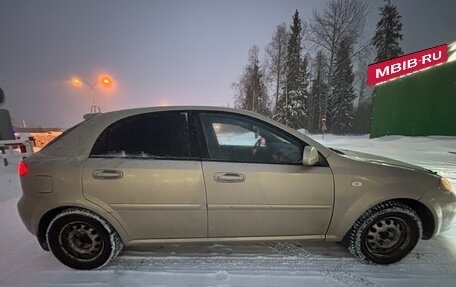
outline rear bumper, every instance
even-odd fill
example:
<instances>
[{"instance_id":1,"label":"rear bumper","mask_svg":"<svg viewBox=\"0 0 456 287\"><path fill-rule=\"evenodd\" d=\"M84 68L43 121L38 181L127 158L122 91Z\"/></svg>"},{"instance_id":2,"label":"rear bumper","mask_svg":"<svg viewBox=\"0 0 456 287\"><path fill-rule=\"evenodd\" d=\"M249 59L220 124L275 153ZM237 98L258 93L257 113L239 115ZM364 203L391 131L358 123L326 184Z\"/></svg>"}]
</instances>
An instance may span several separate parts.
<instances>
[{"instance_id":1,"label":"rear bumper","mask_svg":"<svg viewBox=\"0 0 456 287\"><path fill-rule=\"evenodd\" d=\"M19 212L20 217L26 228L29 232L35 235L37 235L32 231L31 224L32 213L27 203L27 201L23 195L19 200L17 204L18 214Z\"/></svg>"},{"instance_id":2,"label":"rear bumper","mask_svg":"<svg viewBox=\"0 0 456 287\"><path fill-rule=\"evenodd\" d=\"M38 214L41 210L45 210L44 203L42 199L35 197L31 197L26 195L22 195L17 204L18 213L27 230L34 235L36 235L38 227L39 222L39 218L41 218L40 214Z\"/></svg>"}]
</instances>

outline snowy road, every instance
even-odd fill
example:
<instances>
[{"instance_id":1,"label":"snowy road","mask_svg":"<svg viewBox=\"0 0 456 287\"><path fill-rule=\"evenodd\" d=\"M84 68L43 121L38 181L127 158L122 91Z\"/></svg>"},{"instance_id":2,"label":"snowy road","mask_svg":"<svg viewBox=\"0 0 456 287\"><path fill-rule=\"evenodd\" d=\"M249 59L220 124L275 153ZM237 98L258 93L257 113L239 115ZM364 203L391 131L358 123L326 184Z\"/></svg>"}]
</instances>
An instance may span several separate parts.
<instances>
[{"instance_id":1,"label":"snowy road","mask_svg":"<svg viewBox=\"0 0 456 287\"><path fill-rule=\"evenodd\" d=\"M456 281L456 227L433 240L421 241L411 255L399 263L388 266L365 265L355 259L336 243L325 243L305 242L291 243L285 242L237 244L198 244L157 246L147 250L127 250L110 265L100 271L74 271L62 265L50 254L41 250L35 238L26 231L19 219L15 205L20 194L19 185L14 166L0 168L0 286L356 286L454 286ZM333 147L356 150L384 155L433 169L452 179L453 186L456 186L456 153L456 138L422 138L388 137L369 141L366 137L341 137L327 136L323 143Z\"/></svg>"}]
</instances>

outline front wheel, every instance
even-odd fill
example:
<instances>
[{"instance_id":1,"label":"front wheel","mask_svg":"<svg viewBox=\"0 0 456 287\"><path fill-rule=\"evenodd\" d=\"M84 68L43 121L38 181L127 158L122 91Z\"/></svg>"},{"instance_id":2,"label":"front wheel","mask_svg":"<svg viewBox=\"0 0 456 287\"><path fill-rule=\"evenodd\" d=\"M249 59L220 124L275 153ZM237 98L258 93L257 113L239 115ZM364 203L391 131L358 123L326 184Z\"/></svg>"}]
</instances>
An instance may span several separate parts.
<instances>
[{"instance_id":1,"label":"front wheel","mask_svg":"<svg viewBox=\"0 0 456 287\"><path fill-rule=\"evenodd\" d=\"M67 209L56 216L51 222L48 227L46 236L49 247L52 252L57 259L64 264L72 268L85 270L89 269L100 268L107 264L119 254L123 247L122 241L117 233L107 221L96 214L87 210L75 209Z\"/></svg>"},{"instance_id":2,"label":"front wheel","mask_svg":"<svg viewBox=\"0 0 456 287\"><path fill-rule=\"evenodd\" d=\"M422 233L422 224L420 219L416 212L404 205L398 202L386 202L373 207L364 213L355 223L345 237L345 243L352 254L365 262L370 262L380 264L390 264L399 261L410 253L416 245L421 237Z\"/></svg>"}]
</instances>

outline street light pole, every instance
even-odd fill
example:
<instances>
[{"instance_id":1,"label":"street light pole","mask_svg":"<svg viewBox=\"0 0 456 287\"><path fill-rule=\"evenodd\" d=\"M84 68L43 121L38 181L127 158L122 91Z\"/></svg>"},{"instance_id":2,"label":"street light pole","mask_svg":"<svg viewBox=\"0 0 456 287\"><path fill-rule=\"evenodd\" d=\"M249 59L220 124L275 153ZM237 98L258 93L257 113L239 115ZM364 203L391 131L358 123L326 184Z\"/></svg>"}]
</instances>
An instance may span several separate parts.
<instances>
[{"instance_id":1,"label":"street light pole","mask_svg":"<svg viewBox=\"0 0 456 287\"><path fill-rule=\"evenodd\" d=\"M110 87L112 84L112 79L106 76L101 76L97 81L93 83L88 82L77 77L72 77L71 82L75 87L79 87L83 85L83 84L90 88L91 92L92 104L90 110L91 113L101 113L101 109L99 105L96 104L95 99L95 89L98 84L102 84L106 87Z\"/></svg>"}]
</instances>

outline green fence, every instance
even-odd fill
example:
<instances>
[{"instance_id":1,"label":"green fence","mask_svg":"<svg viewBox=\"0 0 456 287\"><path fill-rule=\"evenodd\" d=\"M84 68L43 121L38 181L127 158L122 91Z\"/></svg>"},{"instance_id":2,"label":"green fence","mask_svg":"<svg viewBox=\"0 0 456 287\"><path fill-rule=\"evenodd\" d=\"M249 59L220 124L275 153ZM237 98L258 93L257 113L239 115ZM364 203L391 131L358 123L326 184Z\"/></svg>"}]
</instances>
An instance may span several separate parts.
<instances>
[{"instance_id":1,"label":"green fence","mask_svg":"<svg viewBox=\"0 0 456 287\"><path fill-rule=\"evenodd\" d=\"M374 89L376 94L372 117L370 136L372 138L388 135L403 135L412 136L441 135L456 136L456 62L434 67L378 86Z\"/></svg>"}]
</instances>

